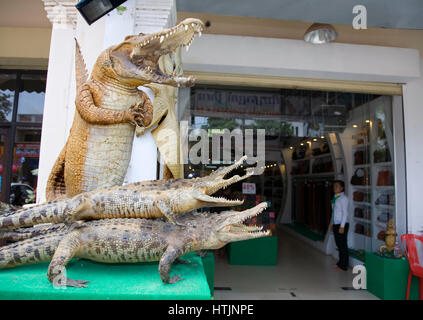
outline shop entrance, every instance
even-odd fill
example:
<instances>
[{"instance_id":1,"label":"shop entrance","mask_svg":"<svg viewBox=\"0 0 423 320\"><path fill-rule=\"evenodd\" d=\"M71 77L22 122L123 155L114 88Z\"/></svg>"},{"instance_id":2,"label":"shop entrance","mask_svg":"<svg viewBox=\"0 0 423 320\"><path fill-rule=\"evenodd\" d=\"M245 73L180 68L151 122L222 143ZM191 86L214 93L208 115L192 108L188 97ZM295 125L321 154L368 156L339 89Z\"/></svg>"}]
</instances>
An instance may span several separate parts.
<instances>
[{"instance_id":1,"label":"shop entrance","mask_svg":"<svg viewBox=\"0 0 423 320\"><path fill-rule=\"evenodd\" d=\"M192 132L201 129L207 130L211 145L214 135L222 134L223 130L246 132L247 128L255 130L254 143L258 141L257 130L265 129L265 160L263 174L252 177L225 190L221 195L230 198L244 199L244 204L231 209L240 210L251 207L263 201L268 202L268 209L258 217L246 222L252 225L260 225L272 231L272 237L241 243L232 244L217 253L217 257L225 262L228 268L235 266L269 266L284 269L284 252L281 248L281 241L295 245L303 243L326 259L330 259L329 271L324 271L328 278L336 270L331 269L337 258L337 253L331 228L332 218L331 200L333 196L333 181L340 180L345 183L345 193L349 201L349 222L348 243L351 265L362 263L365 251L376 251L383 243L387 223L391 218L395 222L405 218L405 212L398 217L397 212L395 174L395 143L403 143L394 130L393 103L393 96L338 92L282 89L258 89L231 87L199 86L181 93L179 108L181 119L188 121ZM220 159L213 158L211 146L208 164L188 163L185 168L186 178L209 174L221 166L229 164ZM235 141L231 141L232 161L236 159ZM242 174L246 165L233 174ZM291 255L302 251L291 250ZM220 156L225 148L222 144ZM295 267L288 272L295 272ZM342 286L346 286L344 278Z\"/></svg>"}]
</instances>

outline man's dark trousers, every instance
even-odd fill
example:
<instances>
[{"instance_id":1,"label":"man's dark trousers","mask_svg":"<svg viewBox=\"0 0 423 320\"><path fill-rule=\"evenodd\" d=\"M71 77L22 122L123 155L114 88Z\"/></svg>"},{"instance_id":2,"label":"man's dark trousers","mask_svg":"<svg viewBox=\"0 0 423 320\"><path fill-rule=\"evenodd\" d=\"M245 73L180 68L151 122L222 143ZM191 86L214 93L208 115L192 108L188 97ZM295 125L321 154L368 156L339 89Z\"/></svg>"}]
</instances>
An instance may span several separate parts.
<instances>
[{"instance_id":1,"label":"man's dark trousers","mask_svg":"<svg viewBox=\"0 0 423 320\"><path fill-rule=\"evenodd\" d=\"M339 233L340 224L334 224L333 227L333 231L336 245L339 251L339 261L337 264L339 268L346 271L348 268L349 260L348 249L347 240L349 227L349 223L346 223L344 229L344 233L342 234Z\"/></svg>"}]
</instances>

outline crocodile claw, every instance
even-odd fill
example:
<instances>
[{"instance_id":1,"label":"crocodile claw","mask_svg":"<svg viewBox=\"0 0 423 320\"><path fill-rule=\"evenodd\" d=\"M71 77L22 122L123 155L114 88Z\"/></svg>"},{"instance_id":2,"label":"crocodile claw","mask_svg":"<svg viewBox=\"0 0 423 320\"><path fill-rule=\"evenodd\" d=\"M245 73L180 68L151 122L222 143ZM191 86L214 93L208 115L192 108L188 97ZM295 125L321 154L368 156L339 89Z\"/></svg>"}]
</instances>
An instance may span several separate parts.
<instances>
[{"instance_id":1,"label":"crocodile claw","mask_svg":"<svg viewBox=\"0 0 423 320\"><path fill-rule=\"evenodd\" d=\"M142 127L145 125L144 120L143 108L143 104L133 104L129 109L129 110L131 117L130 122L135 125Z\"/></svg>"},{"instance_id":2,"label":"crocodile claw","mask_svg":"<svg viewBox=\"0 0 423 320\"><path fill-rule=\"evenodd\" d=\"M185 279L180 277L182 276L178 275L174 275L176 276L173 276L170 278L168 283L170 284L174 284L180 281L184 280Z\"/></svg>"},{"instance_id":3,"label":"crocodile claw","mask_svg":"<svg viewBox=\"0 0 423 320\"><path fill-rule=\"evenodd\" d=\"M79 288L86 287L84 288L89 287L85 284L88 283L90 282L88 281L78 280L74 280L72 279L66 278L65 284L69 287L74 287Z\"/></svg>"}]
</instances>

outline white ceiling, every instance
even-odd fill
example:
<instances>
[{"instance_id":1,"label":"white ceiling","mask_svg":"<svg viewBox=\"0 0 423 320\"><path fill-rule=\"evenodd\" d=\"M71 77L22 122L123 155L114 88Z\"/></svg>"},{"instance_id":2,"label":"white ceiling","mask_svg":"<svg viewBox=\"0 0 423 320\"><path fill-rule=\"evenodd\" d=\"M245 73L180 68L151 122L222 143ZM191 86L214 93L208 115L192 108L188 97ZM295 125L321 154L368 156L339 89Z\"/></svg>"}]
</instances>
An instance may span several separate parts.
<instances>
[{"instance_id":1,"label":"white ceiling","mask_svg":"<svg viewBox=\"0 0 423 320\"><path fill-rule=\"evenodd\" d=\"M46 16L46 12L44 9L44 3L40 0L0 0L0 27L28 27L51 28L51 24Z\"/></svg>"},{"instance_id":2,"label":"white ceiling","mask_svg":"<svg viewBox=\"0 0 423 320\"><path fill-rule=\"evenodd\" d=\"M352 9L354 5L359 4L366 6L367 10L368 27L396 28L401 29L423 29L423 0L362 0L358 1L352 0L200 0L176 0L177 10L182 11L226 15L301 21L351 25L353 17ZM51 28L51 24L47 18L42 0L0 0L0 27L30 27Z\"/></svg>"}]
</instances>

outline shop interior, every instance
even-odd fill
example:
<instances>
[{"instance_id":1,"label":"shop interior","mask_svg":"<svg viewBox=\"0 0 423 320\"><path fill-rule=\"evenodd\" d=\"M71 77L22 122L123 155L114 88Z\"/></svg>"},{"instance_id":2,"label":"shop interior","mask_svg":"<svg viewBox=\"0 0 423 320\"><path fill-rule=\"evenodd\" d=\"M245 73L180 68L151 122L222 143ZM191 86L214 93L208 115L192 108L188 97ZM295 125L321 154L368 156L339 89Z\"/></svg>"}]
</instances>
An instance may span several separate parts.
<instances>
[{"instance_id":1,"label":"shop interior","mask_svg":"<svg viewBox=\"0 0 423 320\"><path fill-rule=\"evenodd\" d=\"M284 89L275 90L211 86L198 86L181 92L178 104L180 119L188 121L191 131L207 129L210 142L209 164L197 164L189 163L185 165L185 178L191 178L208 174L229 163L213 158L212 136L226 130L265 129L265 161L263 174L253 176L222 191L220 195L233 199L244 199L244 204L230 209L242 210L264 201L268 202L268 209L259 216L248 221L250 225L260 225L271 230L271 237L228 245L215 253L216 265L216 286L224 291L215 292L216 296L229 298L234 287L243 288L247 298L245 279L249 271L263 275L254 286L263 288L250 293L275 290L278 299L287 295L296 296L295 289L302 284L309 287L331 285L341 291L329 289L335 294L347 294L346 288L351 287L352 272L338 273L332 266L336 263L337 253L331 230L333 187L333 180L345 181L345 193L349 199L349 223L348 244L350 256L350 266L363 261L365 251L377 250L383 243L387 223L391 218L396 222L394 147L392 97L370 94ZM281 279L281 283L291 283L290 287L278 288L275 279ZM246 163L233 174L241 174L250 164ZM233 138L232 143L232 164L235 159ZM189 147L196 143L191 141ZM270 298L264 294L260 297Z\"/></svg>"}]
</instances>

